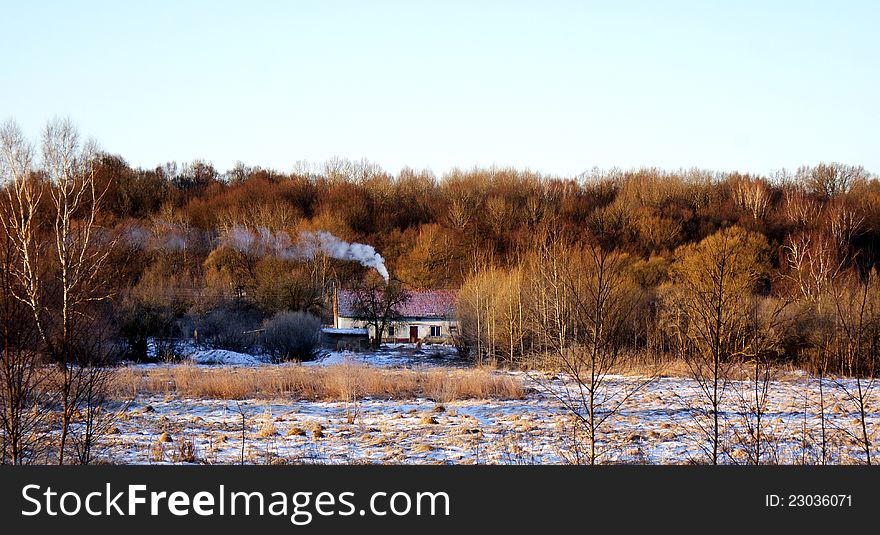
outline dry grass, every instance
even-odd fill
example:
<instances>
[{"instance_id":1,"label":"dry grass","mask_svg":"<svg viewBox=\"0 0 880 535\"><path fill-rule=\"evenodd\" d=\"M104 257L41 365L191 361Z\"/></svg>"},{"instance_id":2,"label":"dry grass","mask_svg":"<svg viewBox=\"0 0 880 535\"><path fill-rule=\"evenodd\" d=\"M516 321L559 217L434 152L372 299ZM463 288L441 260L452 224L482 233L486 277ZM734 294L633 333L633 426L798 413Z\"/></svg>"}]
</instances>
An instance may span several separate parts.
<instances>
[{"instance_id":1,"label":"dry grass","mask_svg":"<svg viewBox=\"0 0 880 535\"><path fill-rule=\"evenodd\" d=\"M316 423L315 423L312 428L312 437L315 439L319 439L324 437L324 426L320 424Z\"/></svg>"},{"instance_id":2,"label":"dry grass","mask_svg":"<svg viewBox=\"0 0 880 535\"><path fill-rule=\"evenodd\" d=\"M256 436L259 438L267 438L272 437L278 434L277 428L270 422L266 422L258 428Z\"/></svg>"},{"instance_id":3,"label":"dry grass","mask_svg":"<svg viewBox=\"0 0 880 535\"><path fill-rule=\"evenodd\" d=\"M664 377L691 378L694 374L685 359L668 359L658 364L639 362L630 362L622 365L614 371L623 375L647 377ZM788 363L774 363L771 367L771 379L783 381L801 379L804 372L793 365ZM726 366L727 378L731 380L744 381L753 379L754 369L752 363L733 363Z\"/></svg>"},{"instance_id":4,"label":"dry grass","mask_svg":"<svg viewBox=\"0 0 880 535\"><path fill-rule=\"evenodd\" d=\"M112 386L113 395L120 398L132 398L140 394L173 395L180 397L221 399L288 398L319 401L348 401L365 398L382 399L404 399L427 398L441 403L463 399L522 399L526 392L521 379L482 369L456 370L395 370L348 364L324 367L285 366L250 368L201 368L185 365L169 367L144 369L131 368L121 369L115 374Z\"/></svg>"},{"instance_id":5,"label":"dry grass","mask_svg":"<svg viewBox=\"0 0 880 535\"><path fill-rule=\"evenodd\" d=\"M192 439L184 437L183 439L177 442L177 446L172 454L172 461L176 463L193 463L199 460L196 454L196 449L194 441Z\"/></svg>"},{"instance_id":6,"label":"dry grass","mask_svg":"<svg viewBox=\"0 0 880 535\"><path fill-rule=\"evenodd\" d=\"M691 378L693 373L687 361L682 358L668 355L659 356L652 356L642 352L629 352L622 354L606 372L610 374L640 377L658 377ZM552 354L536 355L532 361L523 363L522 369L547 373L559 373L567 368L556 355ZM790 363L775 363L770 367L773 380L792 380L801 378L804 372L796 366ZM753 376L754 370L751 363L737 363L726 364L727 378L731 380L750 380Z\"/></svg>"}]
</instances>

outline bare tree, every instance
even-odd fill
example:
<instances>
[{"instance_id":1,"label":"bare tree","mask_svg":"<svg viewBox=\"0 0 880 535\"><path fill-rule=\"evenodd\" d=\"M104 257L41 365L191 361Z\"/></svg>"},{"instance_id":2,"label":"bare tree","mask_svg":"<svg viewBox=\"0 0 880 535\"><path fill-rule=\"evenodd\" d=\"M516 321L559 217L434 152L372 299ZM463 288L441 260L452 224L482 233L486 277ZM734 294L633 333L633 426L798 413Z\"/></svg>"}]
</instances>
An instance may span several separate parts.
<instances>
[{"instance_id":1,"label":"bare tree","mask_svg":"<svg viewBox=\"0 0 880 535\"><path fill-rule=\"evenodd\" d=\"M829 366L829 354L831 351L830 346L832 337L827 336L823 336L820 342L817 343L816 351L818 355L812 375L815 379L817 383L819 396L818 403L820 426L820 455L819 462L823 465L827 465L831 459L831 453L829 447L829 419L827 411L827 399L826 384Z\"/></svg>"},{"instance_id":2,"label":"bare tree","mask_svg":"<svg viewBox=\"0 0 880 535\"><path fill-rule=\"evenodd\" d=\"M840 256L849 256L852 243L865 229L865 220L864 215L858 208L844 198L837 198L827 203L825 211L828 231L836 246Z\"/></svg>"},{"instance_id":3,"label":"bare tree","mask_svg":"<svg viewBox=\"0 0 880 535\"><path fill-rule=\"evenodd\" d=\"M821 313L822 305L822 297L828 290L844 266L847 259L846 255L836 247L833 239L823 233L815 231L803 231L788 236L782 249L783 257L788 269L787 279L795 285L802 298L816 307Z\"/></svg>"},{"instance_id":4,"label":"bare tree","mask_svg":"<svg viewBox=\"0 0 880 535\"><path fill-rule=\"evenodd\" d=\"M477 272L465 282L459 292L456 310L460 323L461 337L465 342L465 347L474 351L478 363L502 361L508 364L516 364L525 353L527 338L523 267L515 266L508 269L488 267Z\"/></svg>"},{"instance_id":5,"label":"bare tree","mask_svg":"<svg viewBox=\"0 0 880 535\"><path fill-rule=\"evenodd\" d=\"M538 256L538 284L553 288L552 318L547 327L553 334L547 338L553 357L551 364L559 369L570 380L570 384L555 385L538 374L533 374L535 380L573 416L577 429L571 460L575 463L597 464L605 452L599 445L610 421L634 395L653 380L653 374L617 381L608 377L624 366L623 352L629 320L640 298L640 290L628 274L629 256L618 251L605 249L593 240L583 247L567 246L562 239L545 244Z\"/></svg>"},{"instance_id":6,"label":"bare tree","mask_svg":"<svg viewBox=\"0 0 880 535\"><path fill-rule=\"evenodd\" d=\"M45 423L43 411L34 409L47 401L42 388L45 377L39 365L38 354L34 349L35 334L28 319L28 312L15 295L16 290L12 270L19 260L19 252L4 231L0 236L0 321L2 325L2 358L0 362L0 431L2 438L0 445L0 463L22 464L35 461L40 431ZM0 165L2 180L0 187L9 188L16 167L27 154L16 154L16 145L13 132L6 127L0 133ZM13 217L13 207L5 196L0 199L0 224L6 230L9 222Z\"/></svg>"},{"instance_id":7,"label":"bare tree","mask_svg":"<svg viewBox=\"0 0 880 535\"><path fill-rule=\"evenodd\" d=\"M848 193L855 184L866 179L869 175L862 166L854 166L833 162L831 163L821 163L813 167L806 166L798 169L797 175L815 194L832 199L835 195Z\"/></svg>"},{"instance_id":8,"label":"bare tree","mask_svg":"<svg viewBox=\"0 0 880 535\"><path fill-rule=\"evenodd\" d=\"M770 202L770 191L765 181L759 178L753 178L748 176L740 177L734 182L733 193L734 200L741 209L747 211L756 221L764 217L768 206Z\"/></svg>"},{"instance_id":9,"label":"bare tree","mask_svg":"<svg viewBox=\"0 0 880 535\"><path fill-rule=\"evenodd\" d=\"M373 342L375 348L381 347L382 337L391 323L400 317L400 308L410 297L396 280L386 283L378 274L370 271L353 290L353 297L352 310L354 318L362 322L368 328L373 326L375 335Z\"/></svg>"},{"instance_id":10,"label":"bare tree","mask_svg":"<svg viewBox=\"0 0 880 535\"><path fill-rule=\"evenodd\" d=\"M248 427L248 423L250 415L250 412L247 406L236 400L234 409L240 418L240 430L241 434L240 449L240 464L245 465L246 439L246 434Z\"/></svg>"},{"instance_id":11,"label":"bare tree","mask_svg":"<svg viewBox=\"0 0 880 535\"><path fill-rule=\"evenodd\" d=\"M693 378L699 386L707 405L704 413L711 421L704 429L708 437L708 446L705 450L712 464L719 464L722 443L720 415L734 358L742 355L747 330L749 298L754 291L764 269L762 258L766 243L760 235L748 232L739 227L731 227L706 238L698 244L681 248L676 268L676 287L671 295L670 304L673 310L671 327Z\"/></svg>"},{"instance_id":12,"label":"bare tree","mask_svg":"<svg viewBox=\"0 0 880 535\"><path fill-rule=\"evenodd\" d=\"M858 432L845 431L861 446L867 465L873 464L872 451L872 435L868 428L868 407L873 396L876 383L877 367L880 362L880 281L876 270L861 276L850 272L834 295L837 340L836 345L838 358L843 369L851 376L852 380L839 379L835 383L844 394L844 398L858 413Z\"/></svg>"},{"instance_id":13,"label":"bare tree","mask_svg":"<svg viewBox=\"0 0 880 535\"><path fill-rule=\"evenodd\" d=\"M750 298L747 313L747 331L741 353L750 375L737 392L741 429L735 429L734 433L737 445L745 448L746 459L749 464L758 465L767 462L778 461L778 451L769 444L766 417L772 392L771 387L774 369L773 364L778 346L779 333L784 327L783 311L787 308L788 302L762 298L753 294Z\"/></svg>"},{"instance_id":14,"label":"bare tree","mask_svg":"<svg viewBox=\"0 0 880 535\"><path fill-rule=\"evenodd\" d=\"M29 309L44 351L57 366L57 372L51 375L61 408L57 461L64 464L68 434L84 394L79 388L84 377L93 372L90 368L95 355L90 354L85 343L95 334L87 331L96 304L109 298L110 294L102 278L114 241L99 227L98 214L106 189L98 189L95 179L96 148L90 143L83 145L73 124L68 120L53 120L43 131L41 180L34 179L30 158L11 158L16 169L6 190L12 218L4 218L4 230L16 251L18 260L10 270L17 287L16 298ZM32 149L13 123L4 128L4 145L10 145L4 152L11 154L30 154ZM45 225L41 225L40 210L48 212L49 218Z\"/></svg>"},{"instance_id":15,"label":"bare tree","mask_svg":"<svg viewBox=\"0 0 880 535\"><path fill-rule=\"evenodd\" d=\"M91 464L98 456L98 438L106 433L116 419L114 414L106 409L113 373L106 350L102 348L95 348L95 354L104 354L101 358L93 357L87 366L79 366L73 379L75 383L70 390L76 394L77 415L76 424L72 428L69 434L75 461L83 465Z\"/></svg>"},{"instance_id":16,"label":"bare tree","mask_svg":"<svg viewBox=\"0 0 880 535\"><path fill-rule=\"evenodd\" d=\"M802 184L785 184L783 191L783 203L782 212L790 222L802 229L811 228L814 224L820 212L821 208L820 204L808 193Z\"/></svg>"},{"instance_id":17,"label":"bare tree","mask_svg":"<svg viewBox=\"0 0 880 535\"><path fill-rule=\"evenodd\" d=\"M0 363L0 430L2 434L2 449L0 453L0 462L15 464L31 462L36 458L37 434L45 419L42 410L34 410L46 401L42 388L46 376L39 367L39 355L34 349L35 336L28 319L29 313L17 298L17 280L12 273L21 260L21 254L13 235L17 218L32 218L32 213L23 214L18 211L24 207L15 202L17 186L30 181L31 151L17 127L12 123L6 123L0 130L0 185L5 192L0 202L0 222L4 231L0 238L2 268L0 268L0 304L3 353ZM29 193L34 192L29 187L25 189Z\"/></svg>"}]
</instances>

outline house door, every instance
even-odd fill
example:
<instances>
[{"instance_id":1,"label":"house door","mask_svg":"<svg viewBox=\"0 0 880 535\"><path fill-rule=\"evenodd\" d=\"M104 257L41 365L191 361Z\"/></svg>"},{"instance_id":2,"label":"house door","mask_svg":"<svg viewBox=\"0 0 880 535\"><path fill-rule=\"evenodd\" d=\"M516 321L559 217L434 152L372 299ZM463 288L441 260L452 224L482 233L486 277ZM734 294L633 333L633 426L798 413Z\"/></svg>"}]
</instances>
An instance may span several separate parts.
<instances>
[{"instance_id":1,"label":"house door","mask_svg":"<svg viewBox=\"0 0 880 535\"><path fill-rule=\"evenodd\" d=\"M418 327L416 326L410 326L409 329L409 339L410 343L416 343L418 340Z\"/></svg>"}]
</instances>

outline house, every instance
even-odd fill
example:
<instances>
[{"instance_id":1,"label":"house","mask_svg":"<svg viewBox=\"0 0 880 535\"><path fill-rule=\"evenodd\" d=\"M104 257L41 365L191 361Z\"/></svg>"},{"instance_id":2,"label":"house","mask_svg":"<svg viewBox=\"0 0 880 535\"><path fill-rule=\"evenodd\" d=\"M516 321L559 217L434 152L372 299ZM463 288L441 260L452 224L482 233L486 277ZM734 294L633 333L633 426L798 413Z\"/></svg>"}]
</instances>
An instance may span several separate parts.
<instances>
[{"instance_id":1,"label":"house","mask_svg":"<svg viewBox=\"0 0 880 535\"><path fill-rule=\"evenodd\" d=\"M457 297L457 290L412 290L407 292L407 300L398 307L399 316L386 329L381 339L386 342L400 342L451 343L458 332L458 323L455 313L455 304ZM340 329L365 328L365 320L356 318L354 310L355 296L354 292L340 289L336 292L334 302L334 328ZM369 336L372 340L375 336L375 327L369 326Z\"/></svg>"}]
</instances>

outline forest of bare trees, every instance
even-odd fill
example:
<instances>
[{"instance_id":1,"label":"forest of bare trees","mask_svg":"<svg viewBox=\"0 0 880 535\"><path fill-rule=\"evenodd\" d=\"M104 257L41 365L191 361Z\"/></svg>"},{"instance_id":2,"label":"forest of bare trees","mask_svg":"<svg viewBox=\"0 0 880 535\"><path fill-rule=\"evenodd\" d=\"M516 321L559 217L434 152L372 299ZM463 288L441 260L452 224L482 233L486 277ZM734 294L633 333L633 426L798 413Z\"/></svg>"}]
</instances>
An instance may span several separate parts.
<instances>
[{"instance_id":1,"label":"forest of bare trees","mask_svg":"<svg viewBox=\"0 0 880 535\"><path fill-rule=\"evenodd\" d=\"M581 391L556 394L581 420L576 431L584 436L584 462L594 462L605 419L632 393L608 387L607 376L629 362L648 368L668 359L682 359L701 388L707 458L717 463L720 445L718 408L725 397L728 366L743 365L752 370L756 390L741 402L749 408L748 436L756 462L762 460L762 379L770 365L787 364L809 371L822 386L831 373L860 378L847 398L865 420L865 402L874 386L880 342L880 182L862 167L825 162L767 176L697 170L666 171L657 169L593 171L574 177L554 177L508 169L453 170L442 176L406 168L393 176L371 162L334 159L318 166L300 162L289 174L240 164L225 173L202 161L140 169L82 139L70 120L54 120L34 143L11 121L0 130L0 235L3 356L0 368L4 463L51 458L57 463L91 462L91 437L107 420L101 409L112 362L174 357L180 339L245 352L259 342L251 335L273 317L293 311L328 321L333 285L358 289L367 297L384 284L370 268L320 253L299 257L265 253L259 247L234 245L235 232L275 240L324 230L343 240L370 244L385 258L393 288L460 288L457 311L460 321L459 348L476 363L559 369L578 379ZM869 433L856 434L871 462Z\"/></svg>"}]
</instances>

